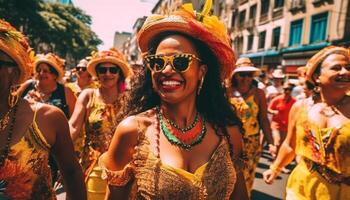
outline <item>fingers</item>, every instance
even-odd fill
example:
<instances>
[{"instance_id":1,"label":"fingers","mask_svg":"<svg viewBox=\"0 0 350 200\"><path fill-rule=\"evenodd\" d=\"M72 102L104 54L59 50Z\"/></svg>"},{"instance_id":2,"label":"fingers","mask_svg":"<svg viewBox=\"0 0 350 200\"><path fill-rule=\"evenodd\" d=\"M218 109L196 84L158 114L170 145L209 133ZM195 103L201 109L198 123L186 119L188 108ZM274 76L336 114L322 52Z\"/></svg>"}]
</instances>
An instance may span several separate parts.
<instances>
[{"instance_id":1,"label":"fingers","mask_svg":"<svg viewBox=\"0 0 350 200\"><path fill-rule=\"evenodd\" d=\"M274 173L270 170L268 170L264 172L263 175L263 180L266 182L264 183L271 184L274 182L275 177Z\"/></svg>"}]
</instances>

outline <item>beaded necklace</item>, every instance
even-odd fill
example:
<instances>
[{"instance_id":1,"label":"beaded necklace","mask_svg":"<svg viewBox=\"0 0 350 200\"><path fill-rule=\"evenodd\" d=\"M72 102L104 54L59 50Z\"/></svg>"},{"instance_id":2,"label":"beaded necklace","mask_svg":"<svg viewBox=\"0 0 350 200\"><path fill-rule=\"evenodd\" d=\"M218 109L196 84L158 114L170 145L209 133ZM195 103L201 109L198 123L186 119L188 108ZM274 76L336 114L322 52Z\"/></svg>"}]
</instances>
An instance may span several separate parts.
<instances>
[{"instance_id":1,"label":"beaded necklace","mask_svg":"<svg viewBox=\"0 0 350 200\"><path fill-rule=\"evenodd\" d=\"M188 128L180 128L179 126L175 127L171 125L170 120L169 120L164 117L159 107L158 105L156 108L161 130L166 137L169 142L182 148L188 151L194 146L201 143L206 133L205 119L199 116L199 113L195 120L190 126L192 128L186 127ZM168 122L168 127L166 123L166 122ZM185 130L187 131L182 131Z\"/></svg>"},{"instance_id":2,"label":"beaded necklace","mask_svg":"<svg viewBox=\"0 0 350 200\"><path fill-rule=\"evenodd\" d=\"M14 112L9 129L6 143L4 148L1 153L0 158L0 166L1 168L4 164L9 152L10 146L10 145L12 138L14 126L16 119L17 108L18 104L16 104L14 108Z\"/></svg>"},{"instance_id":3,"label":"beaded necklace","mask_svg":"<svg viewBox=\"0 0 350 200\"><path fill-rule=\"evenodd\" d=\"M6 130L5 129L8 125L9 124L10 114L12 110L13 109L9 109L8 112L6 112L4 116L0 119L0 131Z\"/></svg>"}]
</instances>

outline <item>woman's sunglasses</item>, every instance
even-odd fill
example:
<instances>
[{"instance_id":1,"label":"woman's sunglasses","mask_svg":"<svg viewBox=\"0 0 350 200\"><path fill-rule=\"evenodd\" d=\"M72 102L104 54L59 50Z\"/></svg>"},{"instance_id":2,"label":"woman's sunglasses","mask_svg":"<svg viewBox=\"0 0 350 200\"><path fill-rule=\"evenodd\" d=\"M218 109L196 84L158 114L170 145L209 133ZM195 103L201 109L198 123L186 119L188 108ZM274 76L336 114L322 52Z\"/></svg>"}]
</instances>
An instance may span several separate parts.
<instances>
[{"instance_id":1,"label":"woman's sunglasses","mask_svg":"<svg viewBox=\"0 0 350 200\"><path fill-rule=\"evenodd\" d=\"M85 67L75 67L76 71L80 71L84 72L88 69Z\"/></svg>"},{"instance_id":2,"label":"woman's sunglasses","mask_svg":"<svg viewBox=\"0 0 350 200\"><path fill-rule=\"evenodd\" d=\"M149 55L144 58L144 62L147 67L151 70L155 72L160 72L169 64L170 64L173 70L183 73L187 71L193 59L195 59L201 62L201 59L192 54L178 54L169 56L161 55Z\"/></svg>"},{"instance_id":3,"label":"woman's sunglasses","mask_svg":"<svg viewBox=\"0 0 350 200\"><path fill-rule=\"evenodd\" d=\"M239 72L238 75L243 78L245 77L249 77L250 78L254 76L254 74L250 72Z\"/></svg>"},{"instance_id":4,"label":"woman's sunglasses","mask_svg":"<svg viewBox=\"0 0 350 200\"><path fill-rule=\"evenodd\" d=\"M96 72L99 74L106 74L108 70L111 74L116 74L120 72L120 68L116 66L117 67L102 67L100 66L96 68Z\"/></svg>"}]
</instances>

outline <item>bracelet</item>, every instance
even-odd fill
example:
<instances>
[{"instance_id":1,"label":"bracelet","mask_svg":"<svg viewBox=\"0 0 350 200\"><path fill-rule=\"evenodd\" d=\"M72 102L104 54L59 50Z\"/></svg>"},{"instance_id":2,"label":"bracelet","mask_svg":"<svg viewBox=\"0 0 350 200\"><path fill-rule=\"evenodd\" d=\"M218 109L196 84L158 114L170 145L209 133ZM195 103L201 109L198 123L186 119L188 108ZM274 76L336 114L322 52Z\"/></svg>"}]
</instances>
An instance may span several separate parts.
<instances>
[{"instance_id":1,"label":"bracelet","mask_svg":"<svg viewBox=\"0 0 350 200\"><path fill-rule=\"evenodd\" d=\"M275 164L271 164L269 167L271 171L272 170L274 173L279 174L282 170L282 168L281 167L277 167Z\"/></svg>"}]
</instances>

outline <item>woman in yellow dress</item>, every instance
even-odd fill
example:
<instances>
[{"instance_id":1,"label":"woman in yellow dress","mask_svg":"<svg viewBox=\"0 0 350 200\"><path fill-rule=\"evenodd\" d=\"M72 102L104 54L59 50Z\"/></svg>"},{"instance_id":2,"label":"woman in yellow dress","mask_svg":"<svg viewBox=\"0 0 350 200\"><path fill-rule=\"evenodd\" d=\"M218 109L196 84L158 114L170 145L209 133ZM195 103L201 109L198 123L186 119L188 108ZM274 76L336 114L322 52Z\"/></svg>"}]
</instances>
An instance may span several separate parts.
<instances>
[{"instance_id":1,"label":"woman in yellow dress","mask_svg":"<svg viewBox=\"0 0 350 200\"><path fill-rule=\"evenodd\" d=\"M184 4L182 9L168 16L154 15L148 17L138 36L138 42L144 57L145 68L136 84L132 86L131 115L119 124L112 140L109 150L100 159L100 165L105 168L109 186L109 192L106 199L203 199L248 199L243 177L240 169L242 141L240 133L240 121L231 108L225 96L221 78L227 77L235 62L234 56L225 27L215 16L209 16L212 1L207 1L202 13L193 11L192 4Z\"/></svg>"},{"instance_id":2,"label":"woman in yellow dress","mask_svg":"<svg viewBox=\"0 0 350 200\"><path fill-rule=\"evenodd\" d=\"M260 69L256 68L249 58L242 57L237 60L236 64L236 68L231 76L231 88L228 88L228 93L230 103L232 104L238 113L239 118L242 120L244 131L243 137L244 151L246 158L246 167L243 171L248 190L248 194L250 194L253 188L256 168L260 158L262 150L262 145L260 141L260 131L261 129L268 144L270 153L275 157L277 148L274 142L271 131L270 124L267 115L267 102L264 91L258 88L254 82L254 76L256 76L260 73Z\"/></svg>"},{"instance_id":3,"label":"woman in yellow dress","mask_svg":"<svg viewBox=\"0 0 350 200\"><path fill-rule=\"evenodd\" d=\"M100 86L99 88L89 88L82 91L78 98L76 107L70 120L69 120L71 135L74 142L80 136L82 128L85 127L85 138L83 150L81 157L82 161L82 166L85 173L85 180L87 185L88 199L98 200L104 198L106 189L106 181L101 179L101 170L96 163L98 156L107 150L118 122L120 121L118 113L122 108L125 103L123 100L123 93L125 90L125 79L130 77L133 73L122 54L114 49L93 53L92 57L87 66L89 74L97 78Z\"/></svg>"},{"instance_id":4,"label":"woman in yellow dress","mask_svg":"<svg viewBox=\"0 0 350 200\"><path fill-rule=\"evenodd\" d=\"M320 95L318 101L301 100L296 102L293 106L289 116L288 134L279 152L276 160L264 174L264 181L271 184L277 176L282 168L292 161L296 155L300 155L301 160L290 175L288 180L286 194L286 199L315 200L343 200L350 199L350 96L346 94L350 87L350 50L347 48L331 46L325 48L313 56L307 63L307 80L314 85L314 96Z\"/></svg>"},{"instance_id":5,"label":"woman in yellow dress","mask_svg":"<svg viewBox=\"0 0 350 200\"><path fill-rule=\"evenodd\" d=\"M7 22L0 20L0 132L0 199L32 199L41 200L56 199L56 195L51 185L51 175L48 163L49 153L51 152L59 166L63 179L64 186L68 199L86 199L86 193L82 171L75 157L72 143L69 136L69 129L67 120L62 111L53 106L26 100L21 98L18 88L19 85L29 78L34 61L33 55L25 37Z\"/></svg>"}]
</instances>

